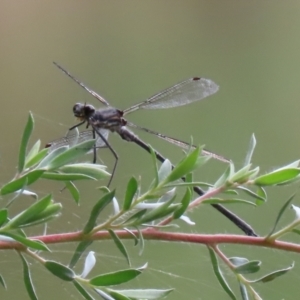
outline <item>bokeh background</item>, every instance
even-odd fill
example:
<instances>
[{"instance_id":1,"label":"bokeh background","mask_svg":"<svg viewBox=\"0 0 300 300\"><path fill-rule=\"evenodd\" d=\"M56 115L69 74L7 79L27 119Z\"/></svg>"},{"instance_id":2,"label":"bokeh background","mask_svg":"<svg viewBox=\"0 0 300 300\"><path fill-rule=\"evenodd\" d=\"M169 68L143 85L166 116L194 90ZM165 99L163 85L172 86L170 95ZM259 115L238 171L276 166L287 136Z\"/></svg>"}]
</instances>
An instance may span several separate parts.
<instances>
[{"instance_id":1,"label":"bokeh background","mask_svg":"<svg viewBox=\"0 0 300 300\"><path fill-rule=\"evenodd\" d=\"M134 104L171 85L192 76L202 76L212 79L220 85L220 92L202 102L184 107L158 111L141 111L128 116L132 122L187 141L192 137L195 143L206 144L207 148L232 159L238 166L242 166L251 134L255 133L258 143L252 163L260 166L262 173L300 158L299 120L300 98L299 74L300 70L300 4L296 1L246 1L238 0L216 1L20 1L1 0L0 7L0 98L1 107L0 130L0 182L5 183L14 175L21 134L29 112L33 112L36 124L32 140L40 139L45 143L64 135L69 127L76 123L72 113L72 104L82 101L98 106L98 102L59 71L51 62L57 61L116 106L122 109ZM144 254L139 258L137 249L127 242L135 267L149 261L149 271L127 286L143 288L177 288L168 299L228 299L214 277L206 248L200 245L191 245L148 242ZM278 268L284 268L296 260L296 266L289 274L265 285L258 285L257 289L264 299L295 299L298 289L300 255L241 246L222 246L225 253L231 256L244 256L250 259L263 259L263 267L258 276ZM41 196L51 191L64 206L64 217L51 224L48 232L60 232L82 228L91 207L99 196L94 183L80 183L82 202L80 209L76 206L67 192L59 193L60 185L43 182L33 187ZM109 139L121 158L113 185L121 199L127 182L131 176L141 176L144 187L148 185L153 175L150 157L140 149L112 135ZM268 204L258 208L237 205L228 207L254 226L259 234L266 234L271 227L282 204L299 186L294 185L270 190ZM53 278L39 264L32 262L32 275L40 299L81 299L73 287ZM0 271L7 281L8 291L0 290L1 299L25 299L21 263L15 253L1 252ZM189 215L198 225L191 227L180 224L186 232L240 232L210 207L202 207ZM125 268L126 264L111 242L93 243L93 249L97 254L98 262L93 274ZM181 151L145 133L138 134L175 162L183 156ZM199 180L213 182L227 166L218 162L211 162L196 175ZM46 257L66 263L75 245L52 247L53 253ZM105 149L100 158L111 168L113 161L111 154ZM236 292L238 288L230 272L225 271ZM288 211L285 221L293 219L293 213ZM25 199L20 205L26 206L29 200ZM299 195L293 203L299 205ZM286 237L296 242L298 237Z\"/></svg>"}]
</instances>

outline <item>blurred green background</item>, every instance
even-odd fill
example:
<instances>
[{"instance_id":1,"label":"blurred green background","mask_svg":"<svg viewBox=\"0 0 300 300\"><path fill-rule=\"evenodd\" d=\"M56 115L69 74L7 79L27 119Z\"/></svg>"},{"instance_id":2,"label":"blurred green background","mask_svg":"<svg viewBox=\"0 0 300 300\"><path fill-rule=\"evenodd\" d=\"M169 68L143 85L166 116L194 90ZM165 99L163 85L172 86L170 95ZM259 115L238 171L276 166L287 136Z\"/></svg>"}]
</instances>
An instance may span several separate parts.
<instances>
[{"instance_id":1,"label":"blurred green background","mask_svg":"<svg viewBox=\"0 0 300 300\"><path fill-rule=\"evenodd\" d=\"M299 99L300 43L299 35L300 21L300 4L296 1L80 1L12 1L2 0L0 4L0 84L1 88L0 149L1 183L5 183L14 175L21 134L29 112L33 112L36 124L33 140L40 138L45 143L64 135L69 127L77 123L72 114L72 105L77 102L86 102L97 106L98 102L59 71L51 62L57 61L118 108L123 109L144 99L159 91L191 76L202 76L212 79L220 85L220 92L202 102L184 107L158 111L141 111L127 117L132 122L189 142L191 135L195 143L206 144L207 148L233 160L238 166L242 166L251 134L255 133L258 143L253 161L264 172L298 159L300 143L298 132L300 103ZM139 258L136 249L130 250L135 267L149 261L149 269L143 276L131 283L130 287L177 288L168 299L228 299L214 277L206 248L202 246L148 242L143 256ZM67 193L58 193L60 186L45 182L33 187L41 196L52 190L58 201L63 201L65 218L52 223L49 232L80 229L98 195L94 183L80 183L83 196L81 208L77 208ZM132 175L141 176L146 187L153 175L149 154L111 134L110 141L121 158L112 187L117 187L120 198L125 190L127 181ZM228 207L252 224L259 234L266 234L270 229L283 202L298 188L294 185L270 191L268 204L256 209L241 206ZM241 246L222 246L225 253L231 256L245 256L251 259L263 259L264 263L260 274L290 265L293 261L300 262L299 255ZM32 266L32 275L40 299L53 299L54 295L62 299L82 299L71 286L55 279L34 262ZM8 291L0 290L1 299L26 299L20 262L15 254L1 252L0 272L8 282ZM189 215L198 225L191 227L180 224L187 232L225 232L241 233L232 224L209 207L202 207ZM298 292L299 266L295 267L288 275L266 285L258 285L257 288L264 299L294 299ZM125 262L110 242L92 244L98 260L94 274L126 267ZM181 151L145 133L138 134L176 163L182 156ZM226 166L218 162L210 162L196 177L202 181L214 181ZM54 253L47 256L66 263L74 245L52 247ZM101 159L111 167L113 162L112 155L105 149L101 154ZM229 280L238 292L234 279L228 271ZM295 197L294 205L299 205L299 197ZM294 215L289 211L286 222ZM129 250L133 246L128 242Z\"/></svg>"}]
</instances>

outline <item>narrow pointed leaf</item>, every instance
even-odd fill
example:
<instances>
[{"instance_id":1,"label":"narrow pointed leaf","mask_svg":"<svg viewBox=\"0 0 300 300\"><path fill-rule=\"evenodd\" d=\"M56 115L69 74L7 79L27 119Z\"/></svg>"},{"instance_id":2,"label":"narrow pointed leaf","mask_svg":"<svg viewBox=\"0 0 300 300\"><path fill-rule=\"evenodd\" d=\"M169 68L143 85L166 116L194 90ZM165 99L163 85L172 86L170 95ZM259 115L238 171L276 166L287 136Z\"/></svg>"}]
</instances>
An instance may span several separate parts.
<instances>
[{"instance_id":1,"label":"narrow pointed leaf","mask_svg":"<svg viewBox=\"0 0 300 300\"><path fill-rule=\"evenodd\" d=\"M28 295L29 296L31 300L37 300L38 298L36 294L34 286L32 281L31 276L30 270L27 262L24 256L19 252L20 257L22 261L23 267L23 278L24 282Z\"/></svg>"},{"instance_id":2,"label":"narrow pointed leaf","mask_svg":"<svg viewBox=\"0 0 300 300\"><path fill-rule=\"evenodd\" d=\"M172 170L172 165L171 163L167 158L162 164L159 169L158 172L158 182L160 183L164 180L170 175Z\"/></svg>"},{"instance_id":3,"label":"narrow pointed leaf","mask_svg":"<svg viewBox=\"0 0 300 300\"><path fill-rule=\"evenodd\" d=\"M106 291L109 295L113 297L113 300L133 300L131 297L131 299L123 295L117 291L115 290L110 289L106 289Z\"/></svg>"},{"instance_id":4,"label":"narrow pointed leaf","mask_svg":"<svg viewBox=\"0 0 300 300\"><path fill-rule=\"evenodd\" d=\"M125 221L124 220L124 224L131 224L136 222L134 221L138 221L147 211L147 209L143 209L139 210L131 216Z\"/></svg>"},{"instance_id":5,"label":"narrow pointed leaf","mask_svg":"<svg viewBox=\"0 0 300 300\"><path fill-rule=\"evenodd\" d=\"M123 210L128 210L131 206L131 204L136 193L138 188L138 184L137 180L133 177L132 176L128 183L126 191L125 198L123 206Z\"/></svg>"},{"instance_id":6,"label":"narrow pointed leaf","mask_svg":"<svg viewBox=\"0 0 300 300\"><path fill-rule=\"evenodd\" d=\"M162 210L161 208L154 209L153 211L150 211L142 217L140 221L138 221L142 223L138 223L137 220L134 225L138 225L147 223L153 221L157 220L170 215L182 205L180 204L173 204L169 206Z\"/></svg>"},{"instance_id":7,"label":"narrow pointed leaf","mask_svg":"<svg viewBox=\"0 0 300 300\"><path fill-rule=\"evenodd\" d=\"M126 259L129 266L131 265L127 251L124 245L120 239L115 233L115 232L109 229L108 230L108 231L110 234L115 244L119 250Z\"/></svg>"},{"instance_id":8,"label":"narrow pointed leaf","mask_svg":"<svg viewBox=\"0 0 300 300\"><path fill-rule=\"evenodd\" d=\"M186 191L186 192L181 201L181 206L176 210L175 211L173 215L173 218L176 219L180 218L185 212L189 205L192 197L192 193L191 188L187 188Z\"/></svg>"},{"instance_id":9,"label":"narrow pointed leaf","mask_svg":"<svg viewBox=\"0 0 300 300\"><path fill-rule=\"evenodd\" d=\"M152 158L154 169L154 174L155 178L154 183L154 187L156 187L157 186L159 181L158 170L157 161L155 153L155 150L151 147L152 146L148 144L150 151L150 153Z\"/></svg>"},{"instance_id":10,"label":"narrow pointed leaf","mask_svg":"<svg viewBox=\"0 0 300 300\"><path fill-rule=\"evenodd\" d=\"M7 223L5 227L10 228L16 228L24 224L29 220L32 220L32 218L40 213L47 208L50 204L52 200L52 198L51 193L40 200L34 203L25 210L23 211L18 215L13 218Z\"/></svg>"},{"instance_id":11,"label":"narrow pointed leaf","mask_svg":"<svg viewBox=\"0 0 300 300\"><path fill-rule=\"evenodd\" d=\"M239 273L240 274L248 274L258 272L260 269L261 261L250 261L248 262L240 265L235 268L235 272Z\"/></svg>"},{"instance_id":12,"label":"narrow pointed leaf","mask_svg":"<svg viewBox=\"0 0 300 300\"><path fill-rule=\"evenodd\" d=\"M240 290L242 298L242 300L249 300L248 293L246 288L244 284L240 282L239 281Z\"/></svg>"},{"instance_id":13,"label":"narrow pointed leaf","mask_svg":"<svg viewBox=\"0 0 300 300\"><path fill-rule=\"evenodd\" d=\"M294 268L294 263L289 267L284 269L278 270L268 274L267 275L260 278L256 280L252 281L249 281L252 283L263 282L263 283L271 281L275 279L280 276L284 275L292 269Z\"/></svg>"},{"instance_id":14,"label":"narrow pointed leaf","mask_svg":"<svg viewBox=\"0 0 300 300\"><path fill-rule=\"evenodd\" d=\"M44 265L52 274L65 281L73 281L76 275L75 274L72 269L69 268L65 266L54 261L49 261L51 260L47 261L46 261Z\"/></svg>"},{"instance_id":15,"label":"narrow pointed leaf","mask_svg":"<svg viewBox=\"0 0 300 300\"><path fill-rule=\"evenodd\" d=\"M27 247L37 250L42 251L46 251L50 252L50 250L43 242L36 240L31 240L21 236L20 235L9 232L1 232L1 235L3 235L11 238Z\"/></svg>"},{"instance_id":16,"label":"narrow pointed leaf","mask_svg":"<svg viewBox=\"0 0 300 300\"><path fill-rule=\"evenodd\" d=\"M257 189L257 196L258 196L256 200L256 203L258 206L262 204L267 201L267 194L264 188L260 186L258 186ZM266 199L264 200L261 199Z\"/></svg>"},{"instance_id":17,"label":"narrow pointed leaf","mask_svg":"<svg viewBox=\"0 0 300 300\"><path fill-rule=\"evenodd\" d=\"M1 194L4 195L14 192L18 191L25 188L25 186L28 186L40 178L45 171L43 170L34 170L30 172L17 179L12 181L5 185L1 188Z\"/></svg>"},{"instance_id":18,"label":"narrow pointed leaf","mask_svg":"<svg viewBox=\"0 0 300 300\"><path fill-rule=\"evenodd\" d=\"M242 199L230 199L214 198L210 198L203 201L201 202L204 204L230 204L234 203L239 204L245 204L253 206L256 206L256 204L250 201Z\"/></svg>"},{"instance_id":19,"label":"narrow pointed leaf","mask_svg":"<svg viewBox=\"0 0 300 300\"><path fill-rule=\"evenodd\" d=\"M72 268L74 267L82 255L83 253L93 242L92 240L84 240L79 243L73 255L69 264L69 267Z\"/></svg>"},{"instance_id":20,"label":"narrow pointed leaf","mask_svg":"<svg viewBox=\"0 0 300 300\"><path fill-rule=\"evenodd\" d=\"M210 257L212 264L213 270L219 282L223 289L228 295L232 300L236 300L237 299L226 281L219 266L218 261L216 255L214 251L211 247L208 246Z\"/></svg>"},{"instance_id":21,"label":"narrow pointed leaf","mask_svg":"<svg viewBox=\"0 0 300 300\"><path fill-rule=\"evenodd\" d=\"M137 236L130 230L128 228L124 228L124 230L130 234L134 240L134 246L136 246L137 245L139 241Z\"/></svg>"},{"instance_id":22,"label":"narrow pointed leaf","mask_svg":"<svg viewBox=\"0 0 300 300\"><path fill-rule=\"evenodd\" d=\"M136 228L138 232L139 236L139 242L140 246L139 255L141 256L144 250L145 246L145 242L144 240L142 231L138 228Z\"/></svg>"},{"instance_id":23,"label":"narrow pointed leaf","mask_svg":"<svg viewBox=\"0 0 300 300\"><path fill-rule=\"evenodd\" d=\"M21 142L19 153L19 157L18 170L20 174L24 169L26 156L26 152L29 140L30 137L34 127L34 121L32 115L30 111L28 118L26 126L25 126Z\"/></svg>"},{"instance_id":24,"label":"narrow pointed leaf","mask_svg":"<svg viewBox=\"0 0 300 300\"><path fill-rule=\"evenodd\" d=\"M93 208L90 215L89 219L83 230L83 233L86 234L90 232L95 227L97 219L99 215L103 210L113 199L115 192L114 190L104 195L96 204Z\"/></svg>"},{"instance_id":25,"label":"narrow pointed leaf","mask_svg":"<svg viewBox=\"0 0 300 300\"><path fill-rule=\"evenodd\" d=\"M217 181L215 182L214 187L217 188L222 187L227 181L230 175L230 171L233 166L233 165L231 162L230 164L225 171Z\"/></svg>"},{"instance_id":26,"label":"narrow pointed leaf","mask_svg":"<svg viewBox=\"0 0 300 300\"><path fill-rule=\"evenodd\" d=\"M294 179L300 174L300 169L296 168L288 168L286 169L279 169L267 174L263 175L259 177L254 180L254 184L262 186L266 186L275 185L283 183L286 183L293 180Z\"/></svg>"},{"instance_id":27,"label":"narrow pointed leaf","mask_svg":"<svg viewBox=\"0 0 300 300\"><path fill-rule=\"evenodd\" d=\"M197 164L198 158L201 152L201 148L198 147L189 154L176 166L174 168L168 177L165 179L166 183L175 181L179 179L189 173L193 171L197 166Z\"/></svg>"},{"instance_id":28,"label":"narrow pointed leaf","mask_svg":"<svg viewBox=\"0 0 300 300\"><path fill-rule=\"evenodd\" d=\"M33 167L33 166L38 164L46 157L48 153L48 149L46 148L43 149L33 157L29 160L26 163L25 167L28 168Z\"/></svg>"},{"instance_id":29,"label":"narrow pointed leaf","mask_svg":"<svg viewBox=\"0 0 300 300\"><path fill-rule=\"evenodd\" d=\"M75 185L72 181L67 181L65 184L66 187L69 191L75 201L78 206L79 204L80 198L80 194L79 191Z\"/></svg>"},{"instance_id":30,"label":"narrow pointed leaf","mask_svg":"<svg viewBox=\"0 0 300 300\"><path fill-rule=\"evenodd\" d=\"M133 279L142 273L140 272L142 271L135 269L126 269L128 270L124 270L105 274L97 276L93 278L89 281L90 284L94 286L106 286L115 285L127 282Z\"/></svg>"},{"instance_id":31,"label":"narrow pointed leaf","mask_svg":"<svg viewBox=\"0 0 300 300\"><path fill-rule=\"evenodd\" d=\"M129 289L127 290L117 290L117 292L131 299L142 299L153 300L160 299L164 298L174 290L172 289L168 289L164 290L160 289Z\"/></svg>"},{"instance_id":32,"label":"narrow pointed leaf","mask_svg":"<svg viewBox=\"0 0 300 300\"><path fill-rule=\"evenodd\" d=\"M5 281L2 275L0 273L0 283L6 290L7 288L7 286Z\"/></svg>"},{"instance_id":33,"label":"narrow pointed leaf","mask_svg":"<svg viewBox=\"0 0 300 300\"><path fill-rule=\"evenodd\" d=\"M29 161L39 153L40 145L41 145L41 141L39 139L32 147L29 151L27 155L26 154L25 165L29 164L28 163L28 161Z\"/></svg>"},{"instance_id":34,"label":"narrow pointed leaf","mask_svg":"<svg viewBox=\"0 0 300 300\"><path fill-rule=\"evenodd\" d=\"M256 144L256 139L254 134L252 134L249 145L247 154L245 159L244 166L249 165L251 162L254 151Z\"/></svg>"},{"instance_id":35,"label":"narrow pointed leaf","mask_svg":"<svg viewBox=\"0 0 300 300\"><path fill-rule=\"evenodd\" d=\"M95 140L87 140L72 147L62 153L58 155L47 165L47 169L50 170L56 169L69 163L81 157L92 149L95 143Z\"/></svg>"},{"instance_id":36,"label":"narrow pointed leaf","mask_svg":"<svg viewBox=\"0 0 300 300\"><path fill-rule=\"evenodd\" d=\"M84 299L89 300L94 300L94 299L85 289L81 284L80 286L80 283L75 280L73 280L73 283L78 292L82 295Z\"/></svg>"},{"instance_id":37,"label":"narrow pointed leaf","mask_svg":"<svg viewBox=\"0 0 300 300\"><path fill-rule=\"evenodd\" d=\"M97 289L95 287L94 291L101 296L101 299L106 300L115 300L114 298L109 295L106 291L104 292L103 290Z\"/></svg>"},{"instance_id":38,"label":"narrow pointed leaf","mask_svg":"<svg viewBox=\"0 0 300 300\"><path fill-rule=\"evenodd\" d=\"M277 225L286 209L287 209L287 206L288 208L290 204L293 199L294 199L295 195L294 193L284 204L280 210L276 219L273 227L269 234L266 237L267 240L274 232L277 226Z\"/></svg>"},{"instance_id":39,"label":"narrow pointed leaf","mask_svg":"<svg viewBox=\"0 0 300 300\"><path fill-rule=\"evenodd\" d=\"M261 187L258 187L258 192L256 193L249 189L243 186L238 186L237 189L244 191L244 192L257 200L260 200L261 204L262 203L266 201L266 194L262 194L261 191ZM257 202L256 205L258 205Z\"/></svg>"},{"instance_id":40,"label":"narrow pointed leaf","mask_svg":"<svg viewBox=\"0 0 300 300\"><path fill-rule=\"evenodd\" d=\"M4 208L0 210L0 228L8 219L8 212L6 208Z\"/></svg>"},{"instance_id":41,"label":"narrow pointed leaf","mask_svg":"<svg viewBox=\"0 0 300 300\"><path fill-rule=\"evenodd\" d=\"M85 180L96 180L96 178L94 178L88 175L75 173L74 174L70 173L66 174L65 173L49 172L44 172L41 178L51 180L62 181L66 181Z\"/></svg>"},{"instance_id":42,"label":"narrow pointed leaf","mask_svg":"<svg viewBox=\"0 0 300 300\"><path fill-rule=\"evenodd\" d=\"M69 149L69 146L64 146L56 149L49 153L50 152L46 152L49 154L45 156L39 164L37 168L46 168L50 162L56 158L56 157L65 152ZM48 148L45 149L48 150Z\"/></svg>"},{"instance_id":43,"label":"narrow pointed leaf","mask_svg":"<svg viewBox=\"0 0 300 300\"><path fill-rule=\"evenodd\" d=\"M61 167L60 168L60 172L68 174L69 173L77 173L89 176L98 180L106 178L110 176L110 174L106 171L106 167L103 166L98 164L86 163L79 163L75 164L65 165Z\"/></svg>"}]
</instances>

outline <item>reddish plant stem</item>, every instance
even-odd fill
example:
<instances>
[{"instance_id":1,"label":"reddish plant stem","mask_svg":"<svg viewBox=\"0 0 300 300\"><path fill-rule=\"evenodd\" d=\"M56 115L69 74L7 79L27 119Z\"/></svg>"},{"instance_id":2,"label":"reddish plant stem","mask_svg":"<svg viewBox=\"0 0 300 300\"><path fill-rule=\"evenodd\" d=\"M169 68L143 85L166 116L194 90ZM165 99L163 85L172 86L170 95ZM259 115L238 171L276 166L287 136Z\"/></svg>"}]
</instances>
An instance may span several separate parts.
<instances>
[{"instance_id":1,"label":"reddish plant stem","mask_svg":"<svg viewBox=\"0 0 300 300\"><path fill-rule=\"evenodd\" d=\"M217 245L224 244L236 244L270 248L293 252L300 253L300 245L282 241L267 241L262 237L253 237L241 235L219 234L192 234L168 232L164 232L148 229L143 231L143 236L145 240L158 240L174 242L183 242L209 245L213 244ZM61 243L82 241L83 237L81 232L72 232L74 233L52 234L54 235L34 236L30 239L39 240L47 244L57 244ZM0 249L9 249L24 250L25 248L23 245L17 242L0 241ZM89 237L94 240L107 240L111 239L110 234L106 231L101 231ZM132 239L131 234L124 230L118 230L114 232L122 239ZM134 234L138 235L138 231L132 230Z\"/></svg>"}]
</instances>

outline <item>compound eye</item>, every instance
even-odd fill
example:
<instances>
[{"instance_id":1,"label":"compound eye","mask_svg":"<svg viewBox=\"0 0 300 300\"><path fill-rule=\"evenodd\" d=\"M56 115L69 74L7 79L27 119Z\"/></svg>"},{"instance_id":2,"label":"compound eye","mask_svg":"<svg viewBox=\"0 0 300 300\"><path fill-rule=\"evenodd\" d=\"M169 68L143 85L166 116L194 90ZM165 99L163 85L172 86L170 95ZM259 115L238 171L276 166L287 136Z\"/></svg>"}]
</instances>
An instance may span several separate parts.
<instances>
[{"instance_id":1,"label":"compound eye","mask_svg":"<svg viewBox=\"0 0 300 300\"><path fill-rule=\"evenodd\" d=\"M81 116L84 108L84 107L85 106L80 103L76 103L73 107L73 112L75 116Z\"/></svg>"}]
</instances>

